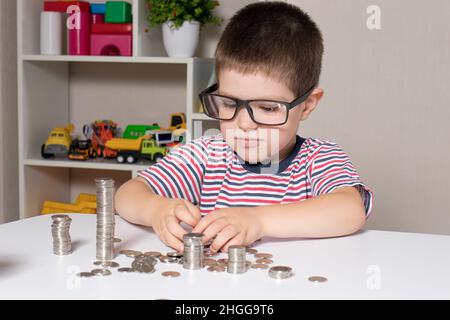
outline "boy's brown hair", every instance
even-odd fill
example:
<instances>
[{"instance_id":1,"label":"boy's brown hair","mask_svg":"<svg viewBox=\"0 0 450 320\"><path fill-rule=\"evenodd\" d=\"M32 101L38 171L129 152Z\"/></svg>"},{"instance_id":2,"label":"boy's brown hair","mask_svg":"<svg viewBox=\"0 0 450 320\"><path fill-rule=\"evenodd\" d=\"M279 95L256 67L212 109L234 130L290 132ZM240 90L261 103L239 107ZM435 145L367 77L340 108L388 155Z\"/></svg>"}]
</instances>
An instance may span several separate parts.
<instances>
[{"instance_id":1,"label":"boy's brown hair","mask_svg":"<svg viewBox=\"0 0 450 320\"><path fill-rule=\"evenodd\" d=\"M246 74L260 72L271 78L281 81L293 92L296 97L304 93L311 87L318 84L321 71L322 58L324 49L322 34L317 26L306 13L296 6L279 1L253 3L241 9L233 16L223 32L215 52L217 79L222 69L230 69Z\"/></svg>"}]
</instances>

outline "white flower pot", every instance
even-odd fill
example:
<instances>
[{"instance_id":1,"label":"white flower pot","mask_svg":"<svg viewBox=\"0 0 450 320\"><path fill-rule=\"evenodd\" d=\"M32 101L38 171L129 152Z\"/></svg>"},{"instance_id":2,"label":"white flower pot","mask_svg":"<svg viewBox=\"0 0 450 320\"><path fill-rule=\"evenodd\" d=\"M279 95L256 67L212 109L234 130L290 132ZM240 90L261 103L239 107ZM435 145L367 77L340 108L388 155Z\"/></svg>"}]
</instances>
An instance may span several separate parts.
<instances>
[{"instance_id":1,"label":"white flower pot","mask_svg":"<svg viewBox=\"0 0 450 320\"><path fill-rule=\"evenodd\" d=\"M181 27L177 29L171 29L172 22L170 21L163 24L162 28L163 34L163 41L165 49L169 57L180 58L184 58L193 57L195 51L197 47L199 41L199 37L200 23L195 21L196 22L191 22L185 21Z\"/></svg>"}]
</instances>

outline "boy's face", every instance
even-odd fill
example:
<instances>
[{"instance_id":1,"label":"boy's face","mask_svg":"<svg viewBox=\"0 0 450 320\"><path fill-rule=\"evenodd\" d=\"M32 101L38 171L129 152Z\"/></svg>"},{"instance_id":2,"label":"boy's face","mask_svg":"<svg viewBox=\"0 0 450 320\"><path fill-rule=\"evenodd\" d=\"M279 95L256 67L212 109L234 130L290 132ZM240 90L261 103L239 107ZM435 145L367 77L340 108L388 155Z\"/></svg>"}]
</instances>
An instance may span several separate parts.
<instances>
[{"instance_id":1,"label":"boy's face","mask_svg":"<svg viewBox=\"0 0 450 320\"><path fill-rule=\"evenodd\" d=\"M262 125L254 122L245 108L240 107L234 119L220 122L220 129L227 143L241 158L251 163L271 161L275 163L287 157L294 146L300 121L306 120L317 104L323 94L323 89L316 88L305 102L289 110L288 119L285 124L278 126ZM281 82L270 78L261 73L251 74L243 74L230 69L225 69L220 72L218 94L244 100L251 100L258 99L290 102L304 93L294 93Z\"/></svg>"}]
</instances>

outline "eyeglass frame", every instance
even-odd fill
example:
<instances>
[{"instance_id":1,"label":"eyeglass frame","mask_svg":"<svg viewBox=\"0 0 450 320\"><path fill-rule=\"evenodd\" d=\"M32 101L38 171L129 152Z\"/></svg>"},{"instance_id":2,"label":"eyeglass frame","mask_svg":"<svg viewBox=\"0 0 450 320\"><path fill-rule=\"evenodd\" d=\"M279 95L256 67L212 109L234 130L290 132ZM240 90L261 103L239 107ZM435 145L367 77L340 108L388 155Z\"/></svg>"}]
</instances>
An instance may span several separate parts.
<instances>
[{"instance_id":1,"label":"eyeglass frame","mask_svg":"<svg viewBox=\"0 0 450 320\"><path fill-rule=\"evenodd\" d=\"M261 125L276 126L280 126L286 124L289 117L289 111L295 107L306 101L316 86L315 84L302 95L289 102L275 100L265 99L259 99L243 100L236 98L231 97L212 93L218 89L218 83L216 83L202 91L199 95L199 98L205 111L205 114L209 117L218 120L226 121L230 121L234 119L238 113L239 108L243 105L246 109L252 120L254 122ZM285 105L287 108L286 118L284 122L276 124L270 124L258 122L254 118L253 112L248 104L255 101L262 101L278 103ZM203 98L208 95L211 96L216 96L226 98L231 100L236 103L236 107L233 116L229 119L223 119L211 116L203 101Z\"/></svg>"}]
</instances>

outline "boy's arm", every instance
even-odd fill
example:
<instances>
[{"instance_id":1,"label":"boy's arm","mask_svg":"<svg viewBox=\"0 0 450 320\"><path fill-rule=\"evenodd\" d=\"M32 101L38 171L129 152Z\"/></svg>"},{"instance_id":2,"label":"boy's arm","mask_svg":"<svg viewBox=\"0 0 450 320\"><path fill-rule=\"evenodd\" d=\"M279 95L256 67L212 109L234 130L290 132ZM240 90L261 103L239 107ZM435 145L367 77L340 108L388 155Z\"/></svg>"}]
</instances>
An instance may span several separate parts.
<instances>
[{"instance_id":1,"label":"boy's arm","mask_svg":"<svg viewBox=\"0 0 450 320\"><path fill-rule=\"evenodd\" d=\"M154 193L143 178L137 177L127 182L119 188L115 196L115 206L118 213L125 219L132 223L148 226L151 226L156 233L166 245L170 246L178 251L183 251L182 237L187 232L181 227L180 221L192 226L197 224L201 217L199 209L187 200L175 198L169 198L158 195Z\"/></svg>"},{"instance_id":2,"label":"boy's arm","mask_svg":"<svg viewBox=\"0 0 450 320\"><path fill-rule=\"evenodd\" d=\"M264 236L277 237L305 237L312 238L333 237L342 236L354 233L362 228L366 220L366 215L364 205L361 196L355 187L341 187L329 193L303 201L294 203L271 206L262 206L257 208L258 220L260 218Z\"/></svg>"},{"instance_id":3,"label":"boy's arm","mask_svg":"<svg viewBox=\"0 0 450 320\"><path fill-rule=\"evenodd\" d=\"M152 226L152 218L157 212L161 212L163 208L167 208L169 204L173 203L173 199L169 199L155 194L148 185L144 179L140 177L137 177L128 181L119 188L115 196L115 207L120 216L132 223L147 226Z\"/></svg>"}]
</instances>

